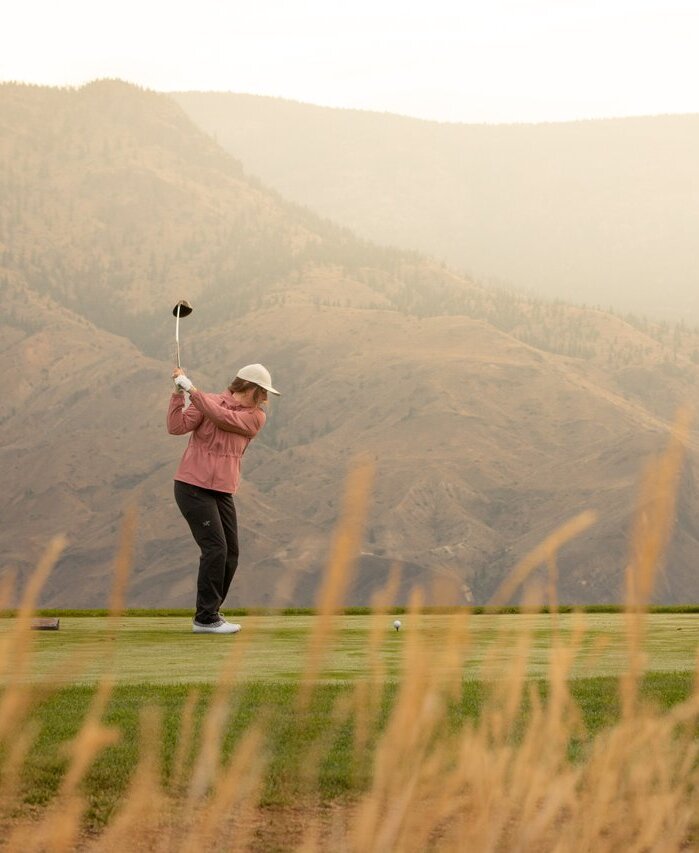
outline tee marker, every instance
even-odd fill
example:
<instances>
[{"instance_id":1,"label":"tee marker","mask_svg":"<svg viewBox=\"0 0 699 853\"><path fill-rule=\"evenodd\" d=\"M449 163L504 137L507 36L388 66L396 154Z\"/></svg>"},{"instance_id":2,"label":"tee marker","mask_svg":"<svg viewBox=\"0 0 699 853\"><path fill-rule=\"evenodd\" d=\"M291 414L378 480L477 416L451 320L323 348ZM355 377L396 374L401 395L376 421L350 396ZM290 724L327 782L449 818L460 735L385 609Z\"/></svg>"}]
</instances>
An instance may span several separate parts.
<instances>
[{"instance_id":1,"label":"tee marker","mask_svg":"<svg viewBox=\"0 0 699 853\"><path fill-rule=\"evenodd\" d=\"M60 618L33 618L31 624L31 630L59 630L60 622Z\"/></svg>"}]
</instances>

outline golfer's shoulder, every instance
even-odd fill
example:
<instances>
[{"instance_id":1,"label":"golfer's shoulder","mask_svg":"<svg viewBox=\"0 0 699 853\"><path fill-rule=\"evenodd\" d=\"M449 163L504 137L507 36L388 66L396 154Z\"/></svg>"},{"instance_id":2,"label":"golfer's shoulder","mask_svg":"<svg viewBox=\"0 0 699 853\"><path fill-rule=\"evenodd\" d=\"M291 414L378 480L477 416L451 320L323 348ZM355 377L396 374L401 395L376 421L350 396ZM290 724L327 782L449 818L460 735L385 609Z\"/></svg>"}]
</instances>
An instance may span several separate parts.
<instances>
[{"instance_id":1,"label":"golfer's shoulder","mask_svg":"<svg viewBox=\"0 0 699 853\"><path fill-rule=\"evenodd\" d=\"M261 408L255 407L245 407L240 410L241 415L251 432L255 434L261 430L266 421L266 414Z\"/></svg>"},{"instance_id":2,"label":"golfer's shoulder","mask_svg":"<svg viewBox=\"0 0 699 853\"><path fill-rule=\"evenodd\" d=\"M255 407L241 407L238 411L242 417L246 419L250 423L256 425L259 429L265 424L266 418L266 414L261 408Z\"/></svg>"}]
</instances>

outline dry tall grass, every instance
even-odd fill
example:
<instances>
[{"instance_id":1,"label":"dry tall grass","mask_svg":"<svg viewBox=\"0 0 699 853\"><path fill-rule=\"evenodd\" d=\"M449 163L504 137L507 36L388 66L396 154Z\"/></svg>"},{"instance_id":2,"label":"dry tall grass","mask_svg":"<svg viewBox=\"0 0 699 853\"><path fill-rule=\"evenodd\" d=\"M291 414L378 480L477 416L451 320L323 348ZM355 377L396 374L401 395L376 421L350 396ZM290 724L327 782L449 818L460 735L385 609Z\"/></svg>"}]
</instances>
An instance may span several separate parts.
<instances>
[{"instance_id":1,"label":"dry tall grass","mask_svg":"<svg viewBox=\"0 0 699 853\"><path fill-rule=\"evenodd\" d=\"M460 662L469 638L469 616L452 620L452 630L437 657L422 644L418 632L405 631L403 669L390 715L375 746L369 789L326 820L312 811L302 817L299 839L288 834L286 849L368 851L472 850L477 851L630 851L681 850L697 845L698 748L695 734L699 710L699 684L689 699L664 713L641 704L638 687L642 675L645 610L672 526L674 503L688 421L681 417L665 454L648 467L641 491L627 574L628 669L621 680L623 706L620 721L588 740L585 755L574 762L569 756L572 740L585 737L581 715L569 691L569 674L585 632L583 615L567 645L555 633L545 696L526 679L526 660L532 638L525 629L501 639L518 650L505 672L494 650L494 678L479 719L455 723L449 709L462 693ZM221 763L222 743L231 715L232 686L247 643L244 634L231 645L230 657L209 706L193 765L186 764L193 747L195 694L185 703L169 787L163 787L158 746L162 718L155 707L143 711L141 757L118 814L96 840L80 834L86 803L80 785L96 755L118 736L102 722L112 683L107 677L97 690L84 725L69 748L71 760L55 802L37 817L6 821L18 803L18 774L36 731L27 713L41 688L24 687L20 676L30 661L32 637L26 620L63 543L54 541L26 591L19 620L0 648L0 671L11 675L0 697L0 744L4 747L0 792L7 850L133 850L252 849L267 761L265 726L259 721L244 734L227 763ZM334 628L334 617L350 578L371 485L371 468L360 465L348 482L344 514L319 600L320 613L309 646L305 678L292 714L307 708ZM375 731L386 681L379 647L398 579L394 572L375 601L366 675L336 707L332 729L311 744L303 766L310 779L317 774L336 727L352 719L356 754L365 754ZM584 531L595 519L585 513L560 529L516 568L493 600L502 603L522 585L528 605L555 604L556 552L567 539ZM121 610L134 530L129 518L117 564L112 612ZM548 584L525 586L537 565L548 566ZM416 589L410 610L419 612L422 594Z\"/></svg>"}]
</instances>

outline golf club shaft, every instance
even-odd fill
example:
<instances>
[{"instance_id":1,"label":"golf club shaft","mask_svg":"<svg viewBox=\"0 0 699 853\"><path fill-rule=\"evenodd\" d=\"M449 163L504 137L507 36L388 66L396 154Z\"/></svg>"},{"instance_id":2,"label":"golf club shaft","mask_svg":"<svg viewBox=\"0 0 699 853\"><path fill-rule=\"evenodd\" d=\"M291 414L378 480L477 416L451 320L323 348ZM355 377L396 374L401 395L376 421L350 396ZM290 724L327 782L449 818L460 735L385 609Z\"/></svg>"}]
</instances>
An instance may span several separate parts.
<instances>
[{"instance_id":1,"label":"golf club shaft","mask_svg":"<svg viewBox=\"0 0 699 853\"><path fill-rule=\"evenodd\" d=\"M179 368L181 367L180 362L179 337L180 305L177 306L176 325L176 349L177 367Z\"/></svg>"}]
</instances>

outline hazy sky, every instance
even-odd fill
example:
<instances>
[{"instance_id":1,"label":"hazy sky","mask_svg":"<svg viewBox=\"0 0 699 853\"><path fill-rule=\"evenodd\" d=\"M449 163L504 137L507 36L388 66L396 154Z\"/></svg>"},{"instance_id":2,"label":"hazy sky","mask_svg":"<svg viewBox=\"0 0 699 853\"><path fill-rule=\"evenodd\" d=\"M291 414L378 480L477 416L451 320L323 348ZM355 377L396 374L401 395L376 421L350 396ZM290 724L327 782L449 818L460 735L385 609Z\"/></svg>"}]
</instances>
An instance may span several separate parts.
<instances>
[{"instance_id":1,"label":"hazy sky","mask_svg":"<svg viewBox=\"0 0 699 853\"><path fill-rule=\"evenodd\" d=\"M602 116L699 111L699 0L587 0L580 2L537 0L425 0L421 2L377 0L198 0L194 2L167 0L18 0L3 11L0 32L0 80L79 85L97 77L119 77L156 90L219 90L274 95L331 106L366 108L441 120L483 122L558 120Z\"/></svg>"}]
</instances>

